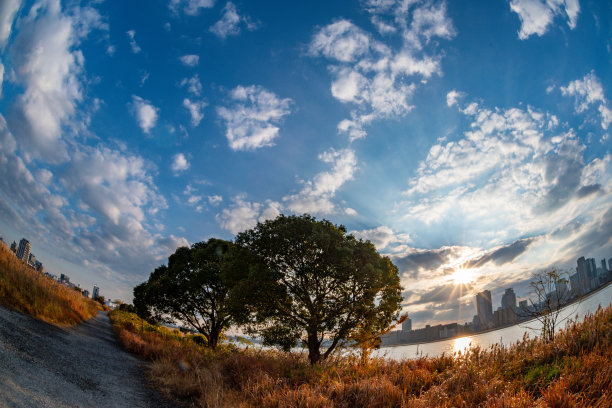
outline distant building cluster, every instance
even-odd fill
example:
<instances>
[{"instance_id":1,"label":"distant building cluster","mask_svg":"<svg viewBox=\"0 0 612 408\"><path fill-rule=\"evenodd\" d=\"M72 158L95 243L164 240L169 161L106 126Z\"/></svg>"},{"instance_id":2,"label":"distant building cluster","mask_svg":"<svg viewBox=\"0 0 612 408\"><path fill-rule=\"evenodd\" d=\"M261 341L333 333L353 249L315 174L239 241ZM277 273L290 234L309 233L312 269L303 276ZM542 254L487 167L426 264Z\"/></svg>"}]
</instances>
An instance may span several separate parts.
<instances>
[{"instance_id":1,"label":"distant building cluster","mask_svg":"<svg viewBox=\"0 0 612 408\"><path fill-rule=\"evenodd\" d=\"M31 251L32 247L31 243L27 239L22 238L18 245L14 240L8 249L20 260L27 265L42 274L62 284L71 288L78 288L85 297L89 297L89 290L80 290L80 285L70 282L70 278L65 274L60 274L59 278L55 275L48 273L43 265ZM91 298L94 299L100 295L99 287L94 284ZM0 237L0 244L6 245L2 237Z\"/></svg>"},{"instance_id":2,"label":"distant building cluster","mask_svg":"<svg viewBox=\"0 0 612 408\"><path fill-rule=\"evenodd\" d=\"M491 292L487 290L477 293L474 299L477 314L473 318L471 323L459 324L460 323L439 324L434 326L428 325L420 329L412 330L412 320L407 318L403 324L401 330L393 331L381 337L382 346L386 346L410 343L419 343L439 340L512 325L533 317L533 311L542 310L539 304L529 304L527 299L518 302L513 288L508 288L502 295L500 307L493 311ZM546 298L563 299L566 304L587 294L612 280L612 258L608 259L607 264L605 259L601 259L601 266L597 267L594 258L579 257L577 261L576 273L569 277L569 283L564 280L556 283L553 293L547 293Z\"/></svg>"}]
</instances>

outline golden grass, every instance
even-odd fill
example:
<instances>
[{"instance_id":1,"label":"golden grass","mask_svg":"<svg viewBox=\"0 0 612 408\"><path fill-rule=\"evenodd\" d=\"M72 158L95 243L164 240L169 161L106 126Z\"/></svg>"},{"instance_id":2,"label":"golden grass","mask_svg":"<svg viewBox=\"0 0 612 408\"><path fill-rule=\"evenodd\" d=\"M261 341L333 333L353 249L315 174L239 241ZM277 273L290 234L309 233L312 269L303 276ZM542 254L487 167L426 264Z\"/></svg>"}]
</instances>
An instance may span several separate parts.
<instances>
[{"instance_id":1,"label":"golden grass","mask_svg":"<svg viewBox=\"0 0 612 408\"><path fill-rule=\"evenodd\" d=\"M82 296L82 294L55 281L41 274L22 262L4 245L0 244L0 304L50 323L62 325L74 325L95 316L101 308L100 304Z\"/></svg>"},{"instance_id":2,"label":"golden grass","mask_svg":"<svg viewBox=\"0 0 612 408\"><path fill-rule=\"evenodd\" d=\"M248 349L242 350L226 346L215 352L198 345L187 335L141 321L133 314L117 311L111 313L115 329L124 347L150 360L150 374L153 381L167 396L185 401L192 406L211 407L251 407L266 408L311 407L484 407L488 408L575 407L612 407L612 306L586 318L580 323L574 323L558 334L554 342L546 343L536 339L526 339L509 347L496 346L486 351L476 347L463 354L398 361L376 358L367 366L360 365L358 357L336 357L311 368L305 355Z\"/></svg>"}]
</instances>

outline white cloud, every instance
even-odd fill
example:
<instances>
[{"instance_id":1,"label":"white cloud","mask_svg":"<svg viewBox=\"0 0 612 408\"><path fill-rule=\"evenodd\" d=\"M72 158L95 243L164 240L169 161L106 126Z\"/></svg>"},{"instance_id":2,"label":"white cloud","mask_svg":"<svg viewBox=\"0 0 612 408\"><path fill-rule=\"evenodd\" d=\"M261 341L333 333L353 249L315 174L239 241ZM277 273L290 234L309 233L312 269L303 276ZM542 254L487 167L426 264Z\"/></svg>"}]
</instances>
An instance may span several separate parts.
<instances>
[{"instance_id":1,"label":"white cloud","mask_svg":"<svg viewBox=\"0 0 612 408\"><path fill-rule=\"evenodd\" d=\"M344 209L345 214L346 214L350 216L354 216L358 215L357 211L352 208L348 207Z\"/></svg>"},{"instance_id":2,"label":"white cloud","mask_svg":"<svg viewBox=\"0 0 612 408\"><path fill-rule=\"evenodd\" d=\"M368 34L348 20L340 20L321 29L313 38L309 47L310 53L314 56L324 56L328 58L332 58L342 62L352 62L357 58L362 56L369 51L370 42L370 38Z\"/></svg>"},{"instance_id":3,"label":"white cloud","mask_svg":"<svg viewBox=\"0 0 612 408\"><path fill-rule=\"evenodd\" d=\"M183 64L190 67L194 67L198 65L199 63L199 55L189 54L188 55L184 55L180 57L179 58L182 64Z\"/></svg>"},{"instance_id":4,"label":"white cloud","mask_svg":"<svg viewBox=\"0 0 612 408\"><path fill-rule=\"evenodd\" d=\"M225 121L226 133L230 148L234 150L252 150L266 146L271 146L279 131L278 125L284 116L290 113L290 106L292 102L289 98L281 99L276 95L260 86L252 85L248 87L239 86L230 92L230 96L233 101L233 105L229 107L221 107L217 109L218 115Z\"/></svg>"},{"instance_id":5,"label":"white cloud","mask_svg":"<svg viewBox=\"0 0 612 408\"><path fill-rule=\"evenodd\" d=\"M199 79L199 77L197 74L190 78L186 78L182 79L180 85L184 87L185 86L186 86L188 91L193 94L197 96L199 96L202 90L202 85Z\"/></svg>"},{"instance_id":6,"label":"white cloud","mask_svg":"<svg viewBox=\"0 0 612 408\"><path fill-rule=\"evenodd\" d=\"M233 234L237 234L241 232L254 227L259 222L263 222L266 220L275 218L281 213L282 205L276 201L266 200L265 204L246 201L246 194L242 194L232 198L232 204L227 208L223 209L221 213L216 215L216 219L220 226Z\"/></svg>"},{"instance_id":7,"label":"white cloud","mask_svg":"<svg viewBox=\"0 0 612 408\"><path fill-rule=\"evenodd\" d=\"M415 8L412 14L413 19L411 23L410 30L405 30L404 35L405 39L414 46L420 49L422 45L423 38L427 43L434 37L446 38L447 39L454 37L455 31L452 23L448 18L446 14L446 3L441 2L436 5L435 3L425 4Z\"/></svg>"},{"instance_id":8,"label":"white cloud","mask_svg":"<svg viewBox=\"0 0 612 408\"><path fill-rule=\"evenodd\" d=\"M208 200L209 204L215 206L220 204L223 200L222 196L218 195L212 195L208 197Z\"/></svg>"},{"instance_id":9,"label":"white cloud","mask_svg":"<svg viewBox=\"0 0 612 408\"><path fill-rule=\"evenodd\" d=\"M440 141L431 147L426 159L420 164L415 176L410 181L410 187L405 193L409 199L398 204L397 210L405 222L417 229L448 228L452 225L471 225L471 229L463 235L464 242L494 244L536 234L563 224L589 210L584 204L603 192L602 186L610 179L610 170L595 172L588 170L597 160L584 164L583 154L585 147L572 130L561 132L554 116L530 108L490 109L471 103L468 108L460 110L473 121L461 138L451 141ZM586 173L597 175L587 177Z\"/></svg>"},{"instance_id":10,"label":"white cloud","mask_svg":"<svg viewBox=\"0 0 612 408\"><path fill-rule=\"evenodd\" d=\"M457 90L453 90L449 92L448 93L446 97L447 104L448 105L446 106L451 107L457 104L458 100L464 96L465 96L465 94L461 92L455 91Z\"/></svg>"},{"instance_id":11,"label":"white cloud","mask_svg":"<svg viewBox=\"0 0 612 408\"><path fill-rule=\"evenodd\" d=\"M412 110L411 98L417 86L432 76L441 74L440 56L436 54L437 43L434 38L452 38L455 34L454 26L446 14L446 5L442 2L371 2L365 3L366 10L374 14L371 19L380 32L386 35L400 34L400 47L395 40L388 44L375 40L374 36L347 20L339 20L320 29L314 34L309 45L309 55L329 58L330 64L329 69L333 77L330 89L333 96L341 102L352 106L350 118L342 120L338 125L338 132L347 134L352 141L366 136L365 126L378 119L403 116ZM393 19L386 21L389 13Z\"/></svg>"},{"instance_id":12,"label":"white cloud","mask_svg":"<svg viewBox=\"0 0 612 408\"><path fill-rule=\"evenodd\" d=\"M200 9L211 8L214 6L215 0L170 0L169 4L169 8L174 14L178 14L179 10L181 10L187 15L191 16L195 16L200 13Z\"/></svg>"},{"instance_id":13,"label":"white cloud","mask_svg":"<svg viewBox=\"0 0 612 408\"><path fill-rule=\"evenodd\" d=\"M262 205L258 203L247 202L244 195L239 195L233 199L233 203L229 208L223 209L221 213L216 216L217 221L221 227L229 231L233 234L237 234L245 230L252 228L256 225Z\"/></svg>"},{"instance_id":14,"label":"white cloud","mask_svg":"<svg viewBox=\"0 0 612 408\"><path fill-rule=\"evenodd\" d=\"M204 101L192 101L187 98L183 99L183 106L189 110L191 117L191 122L192 126L197 127L204 116L202 111L208 104Z\"/></svg>"},{"instance_id":15,"label":"white cloud","mask_svg":"<svg viewBox=\"0 0 612 408\"><path fill-rule=\"evenodd\" d=\"M168 254L164 242L187 242L172 235L168 238L149 232L149 225L157 225L156 214L167 207L164 197L160 195L148 170L154 167L138 156L130 155L125 147L120 151L107 148L98 138L95 147L87 146L72 135L77 131L87 136L88 117L79 116L75 106L83 99L82 89L84 58L77 46L92 29L107 30L98 12L91 7L79 7L70 3L63 13L60 1L50 0L35 4L17 23L16 36L9 45L15 81L24 91L12 101L9 125L0 114L0 212L15 228L64 260L80 266L86 258L90 272L104 275L108 282L120 291L137 283ZM94 109L99 102L95 99L90 102Z\"/></svg>"},{"instance_id":16,"label":"white cloud","mask_svg":"<svg viewBox=\"0 0 612 408\"><path fill-rule=\"evenodd\" d=\"M189 206L194 207L197 212L201 212L204 208L202 203L203 196L198 193L197 189L190 184L188 184L185 189L183 193L187 197L186 204ZM189 165L186 166L189 167Z\"/></svg>"},{"instance_id":17,"label":"white cloud","mask_svg":"<svg viewBox=\"0 0 612 408\"><path fill-rule=\"evenodd\" d=\"M88 207L92 209L117 226L122 218L131 219L141 222L145 217L143 206L150 203L154 208L153 212L160 208L166 208L165 200L158 195L150 177L146 173L144 160L137 156L126 156L117 151L106 148L96 149L88 149L84 148L74 153L71 162L71 171L67 172L62 179L67 189L79 191L82 202Z\"/></svg>"},{"instance_id":18,"label":"white cloud","mask_svg":"<svg viewBox=\"0 0 612 408\"><path fill-rule=\"evenodd\" d=\"M22 2L21 0L5 0L0 3L0 51L3 51L7 44L10 35L13 22Z\"/></svg>"},{"instance_id":19,"label":"white cloud","mask_svg":"<svg viewBox=\"0 0 612 408\"><path fill-rule=\"evenodd\" d=\"M129 39L129 43L132 51L135 55L141 52L142 50L135 40L135 34L136 34L135 30L130 30L126 32L126 33Z\"/></svg>"},{"instance_id":20,"label":"white cloud","mask_svg":"<svg viewBox=\"0 0 612 408\"><path fill-rule=\"evenodd\" d=\"M149 134L151 129L155 127L158 117L158 113L159 109L154 106L147 100L135 95L132 95L132 107L137 120L140 127L144 133Z\"/></svg>"},{"instance_id":21,"label":"white cloud","mask_svg":"<svg viewBox=\"0 0 612 408\"><path fill-rule=\"evenodd\" d=\"M252 31L258 28L258 24L252 21L248 17L239 15L236 6L231 2L227 2L227 3L223 10L223 14L220 20L210 27L209 30L214 34L223 39L229 36L236 35L240 33L243 23L247 30Z\"/></svg>"},{"instance_id":22,"label":"white cloud","mask_svg":"<svg viewBox=\"0 0 612 408\"><path fill-rule=\"evenodd\" d=\"M350 233L359 239L368 240L374 244L378 250L383 250L393 243L401 243L405 244L411 241L408 234L397 234L390 228L386 226L380 226L372 229L357 231L350 231Z\"/></svg>"},{"instance_id":23,"label":"white cloud","mask_svg":"<svg viewBox=\"0 0 612 408\"><path fill-rule=\"evenodd\" d=\"M352 179L357 167L357 159L354 151L350 149L345 149L337 151L333 149L320 155L319 160L333 165L331 171L324 171L319 173L310 181L306 182L300 193L284 197L283 200L291 211L299 213L330 214L337 210L331 200L338 189L346 182Z\"/></svg>"},{"instance_id":24,"label":"white cloud","mask_svg":"<svg viewBox=\"0 0 612 408\"><path fill-rule=\"evenodd\" d=\"M173 156L173 161L171 167L172 171L176 174L180 173L180 172L188 170L190 168L190 164L184 154L180 153L178 153Z\"/></svg>"},{"instance_id":25,"label":"white cloud","mask_svg":"<svg viewBox=\"0 0 612 408\"><path fill-rule=\"evenodd\" d=\"M91 29L104 27L100 23L99 14L93 9L82 10L77 8L71 11L72 16L62 13L60 2L52 0L32 8L28 14L16 22L19 30L11 45L12 62L15 68L15 81L23 86L24 92L16 97L12 105L11 114L8 119L10 128L26 153L26 159L42 158L48 162L59 162L67 159L66 145L62 138L62 126L69 124L75 113L76 104L82 100L82 89L81 80L84 62L83 54L74 48ZM5 7L10 3L3 3Z\"/></svg>"},{"instance_id":26,"label":"white cloud","mask_svg":"<svg viewBox=\"0 0 612 408\"><path fill-rule=\"evenodd\" d=\"M587 110L592 104L599 104L598 109L601 116L601 125L604 130L607 129L612 119L612 112L608 106L609 102L605 97L602 85L598 77L591 70L584 78L570 82L566 87L560 87L562 94L566 96L573 96L575 99L575 109L577 113L581 113Z\"/></svg>"},{"instance_id":27,"label":"white cloud","mask_svg":"<svg viewBox=\"0 0 612 408\"><path fill-rule=\"evenodd\" d=\"M555 17L565 13L568 25L571 29L575 28L580 8L578 0L510 0L510 6L511 10L519 15L521 22L521 27L519 33L519 38L524 40L534 34L541 36L545 34L552 23Z\"/></svg>"}]
</instances>

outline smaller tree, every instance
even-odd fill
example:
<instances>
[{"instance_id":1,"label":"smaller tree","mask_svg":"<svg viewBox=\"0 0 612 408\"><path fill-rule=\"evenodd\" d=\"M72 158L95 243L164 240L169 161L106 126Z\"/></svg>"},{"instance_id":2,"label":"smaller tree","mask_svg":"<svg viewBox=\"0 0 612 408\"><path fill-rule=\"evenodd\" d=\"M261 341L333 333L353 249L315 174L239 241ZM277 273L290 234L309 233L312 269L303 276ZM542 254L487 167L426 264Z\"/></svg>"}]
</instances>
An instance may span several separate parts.
<instances>
[{"instance_id":1,"label":"smaller tree","mask_svg":"<svg viewBox=\"0 0 612 408\"><path fill-rule=\"evenodd\" d=\"M533 298L529 299L530 303L530 307L521 309L523 316L534 318L542 325L541 338L546 342L553 341L558 324L561 322L559 319L561 311L569 302L569 292L567 286L568 281L565 277L565 274L555 269L548 271L542 271L535 274L533 280L530 284L533 291Z\"/></svg>"},{"instance_id":2,"label":"smaller tree","mask_svg":"<svg viewBox=\"0 0 612 408\"><path fill-rule=\"evenodd\" d=\"M390 317L384 311L373 311L374 316L376 317L365 319L363 323L359 324L356 331L352 336L352 340L354 340L360 349L360 354L361 364L366 367L369 363L372 351L379 348L381 343L381 337L393 330L404 322L408 318L408 314L401 315L398 320L390 323Z\"/></svg>"},{"instance_id":3,"label":"smaller tree","mask_svg":"<svg viewBox=\"0 0 612 408\"><path fill-rule=\"evenodd\" d=\"M163 265L155 269L146 282L134 288L134 307L139 317L161 321L179 321L203 335L208 345L215 349L224 330L230 326L231 318L227 304L228 293L230 288L227 280L223 278L224 259L233 243L213 238L208 241L194 244L191 248L185 247L178 248L169 258L167 266Z\"/></svg>"}]
</instances>

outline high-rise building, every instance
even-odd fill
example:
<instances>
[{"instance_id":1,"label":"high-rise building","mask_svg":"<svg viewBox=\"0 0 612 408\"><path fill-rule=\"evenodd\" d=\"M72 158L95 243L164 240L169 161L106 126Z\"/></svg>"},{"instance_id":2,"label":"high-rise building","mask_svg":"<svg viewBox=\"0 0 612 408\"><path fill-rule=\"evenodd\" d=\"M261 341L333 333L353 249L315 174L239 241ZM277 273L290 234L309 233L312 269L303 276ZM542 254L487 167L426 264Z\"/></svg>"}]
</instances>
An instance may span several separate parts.
<instances>
[{"instance_id":1,"label":"high-rise building","mask_svg":"<svg viewBox=\"0 0 612 408\"><path fill-rule=\"evenodd\" d=\"M567 281L564 279L562 279L555 283L555 288L556 296L558 301L563 302L567 301L569 296L569 291L567 285Z\"/></svg>"},{"instance_id":2,"label":"high-rise building","mask_svg":"<svg viewBox=\"0 0 612 408\"><path fill-rule=\"evenodd\" d=\"M410 318L406 318L406 319L402 324L402 331L408 331L408 332L412 330L412 322Z\"/></svg>"},{"instance_id":3,"label":"high-rise building","mask_svg":"<svg viewBox=\"0 0 612 408\"><path fill-rule=\"evenodd\" d=\"M476 297L477 314L480 322L481 328L490 327L493 325L493 314L491 298L491 292L488 290L484 290L483 292L479 292Z\"/></svg>"},{"instance_id":4,"label":"high-rise building","mask_svg":"<svg viewBox=\"0 0 612 408\"><path fill-rule=\"evenodd\" d=\"M608 270L612 270L612 258L611 258L609 259L608 260Z\"/></svg>"},{"instance_id":5,"label":"high-rise building","mask_svg":"<svg viewBox=\"0 0 612 408\"><path fill-rule=\"evenodd\" d=\"M92 295L92 299L94 299L99 296L99 287L96 285L93 286Z\"/></svg>"},{"instance_id":6,"label":"high-rise building","mask_svg":"<svg viewBox=\"0 0 612 408\"><path fill-rule=\"evenodd\" d=\"M515 310L516 308L516 295L512 288L508 288L502 296L501 305L503 309L508 309Z\"/></svg>"},{"instance_id":7,"label":"high-rise building","mask_svg":"<svg viewBox=\"0 0 612 408\"><path fill-rule=\"evenodd\" d=\"M32 253L30 253L29 256L28 260L28 264L34 267L36 264L36 256Z\"/></svg>"},{"instance_id":8,"label":"high-rise building","mask_svg":"<svg viewBox=\"0 0 612 408\"><path fill-rule=\"evenodd\" d=\"M39 261L37 260L35 264L35 267L37 271L44 274L45 270L43 264Z\"/></svg>"},{"instance_id":9,"label":"high-rise building","mask_svg":"<svg viewBox=\"0 0 612 408\"><path fill-rule=\"evenodd\" d=\"M604 272L604 273L608 271L608 267L607 267L605 258L601 260L601 266Z\"/></svg>"},{"instance_id":10,"label":"high-rise building","mask_svg":"<svg viewBox=\"0 0 612 408\"><path fill-rule=\"evenodd\" d=\"M14 240L10 247L10 250L14 253L16 254L17 252L17 245L15 241Z\"/></svg>"},{"instance_id":11,"label":"high-rise building","mask_svg":"<svg viewBox=\"0 0 612 408\"><path fill-rule=\"evenodd\" d=\"M88 298L89 296L89 291L87 290L83 290L83 292L82 292L84 297Z\"/></svg>"},{"instance_id":12,"label":"high-rise building","mask_svg":"<svg viewBox=\"0 0 612 408\"><path fill-rule=\"evenodd\" d=\"M594 258L588 258L587 260L586 258L587 266L587 270L590 278L592 278L596 277L596 263Z\"/></svg>"},{"instance_id":13,"label":"high-rise building","mask_svg":"<svg viewBox=\"0 0 612 408\"><path fill-rule=\"evenodd\" d=\"M17 252L17 257L23 261L23 262L27 262L29 258L31 247L31 245L29 241L24 238L20 240L19 246Z\"/></svg>"},{"instance_id":14,"label":"high-rise building","mask_svg":"<svg viewBox=\"0 0 612 408\"><path fill-rule=\"evenodd\" d=\"M577 271L580 289L580 293L583 294L589 290L589 277L587 267L587 262L584 257L580 257L577 261Z\"/></svg>"},{"instance_id":15,"label":"high-rise building","mask_svg":"<svg viewBox=\"0 0 612 408\"><path fill-rule=\"evenodd\" d=\"M517 320L517 310L516 295L512 288L508 288L502 296L501 304L503 311L503 315L502 324L515 323Z\"/></svg>"}]
</instances>

